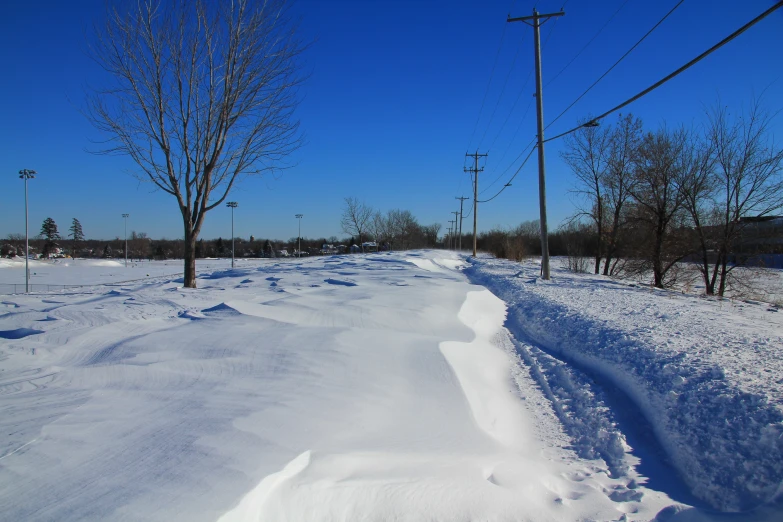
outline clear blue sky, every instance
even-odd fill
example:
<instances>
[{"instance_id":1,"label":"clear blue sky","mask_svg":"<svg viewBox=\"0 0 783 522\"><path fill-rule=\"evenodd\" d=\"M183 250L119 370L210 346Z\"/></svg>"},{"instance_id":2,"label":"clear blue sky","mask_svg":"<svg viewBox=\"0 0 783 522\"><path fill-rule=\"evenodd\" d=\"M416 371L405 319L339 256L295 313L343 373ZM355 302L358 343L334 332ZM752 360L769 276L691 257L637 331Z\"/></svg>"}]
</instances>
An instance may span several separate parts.
<instances>
[{"instance_id":1,"label":"clear blue sky","mask_svg":"<svg viewBox=\"0 0 783 522\"><path fill-rule=\"evenodd\" d=\"M535 0L432 1L299 0L293 10L302 17L301 37L314 42L306 56L309 76L298 113L308 142L296 155L296 166L278 177L248 178L229 197L239 203L235 216L236 235L286 239L297 235L295 213L304 213L302 235L309 237L340 235L339 219L344 196L354 196L383 211L396 207L412 211L422 223L446 223L458 206L455 196L471 194L468 177L462 170L467 149L489 153L479 190L501 174L535 134L535 107L521 120L534 92L532 81L524 86L533 66L532 29L522 23L506 24L506 15L530 15ZM16 173L23 168L38 170L38 177L30 182L30 232L36 235L45 217L54 217L63 234L76 216L90 239L123 236L123 213L130 213L128 230L144 231L152 237L182 237L181 219L174 199L129 176L134 165L127 159L89 154L90 140L100 137L80 113L85 85L100 83L102 72L83 53L91 25L102 17L104 0L22 2L9 0L2 9L0 40L5 77L0 88L2 123L0 130L0 237L24 231L23 183ZM705 109L719 98L735 112L766 88L765 103L771 110L783 109L783 8L727 46L627 109L642 118L650 130L663 123L699 125ZM773 4L772 0L725 1L688 0L586 97L547 131L548 137L572 127L579 118L609 109L688 61ZM663 16L677 1L629 0L612 22L566 71L545 88L545 122L549 122ZM566 0L566 16L543 25L542 40L550 35L542 56L545 85L574 55L626 0ZM479 230L512 225L538 217L536 161L530 161L507 191L492 202L479 206ZM556 225L573 211L571 176L558 157L559 146L554 142L546 149L550 222ZM230 209L220 208L208 213L201 237L230 237ZM558 11L564 1L539 0L541 12ZM479 198L490 196L502 185L515 166ZM778 117L775 128L778 143L783 139L783 117ZM483 111L479 112L490 77L491 81Z\"/></svg>"}]
</instances>

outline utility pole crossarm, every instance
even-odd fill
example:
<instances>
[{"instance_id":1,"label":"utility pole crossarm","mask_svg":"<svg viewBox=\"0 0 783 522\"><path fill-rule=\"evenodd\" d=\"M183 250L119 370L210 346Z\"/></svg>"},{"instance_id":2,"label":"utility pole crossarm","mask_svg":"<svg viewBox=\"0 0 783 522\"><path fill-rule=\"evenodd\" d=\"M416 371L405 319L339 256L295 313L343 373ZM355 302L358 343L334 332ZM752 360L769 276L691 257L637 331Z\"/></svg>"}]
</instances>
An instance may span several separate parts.
<instances>
[{"instance_id":1,"label":"utility pole crossarm","mask_svg":"<svg viewBox=\"0 0 783 522\"><path fill-rule=\"evenodd\" d=\"M554 17L564 16L566 12L562 11L563 10L554 13L542 14L537 13L534 9L534 14L530 16L520 17L515 17L513 18L509 16L507 19L507 22L517 22L519 21L527 23L527 20L532 20L544 18L548 19ZM532 25L533 24L527 24Z\"/></svg>"}]
</instances>

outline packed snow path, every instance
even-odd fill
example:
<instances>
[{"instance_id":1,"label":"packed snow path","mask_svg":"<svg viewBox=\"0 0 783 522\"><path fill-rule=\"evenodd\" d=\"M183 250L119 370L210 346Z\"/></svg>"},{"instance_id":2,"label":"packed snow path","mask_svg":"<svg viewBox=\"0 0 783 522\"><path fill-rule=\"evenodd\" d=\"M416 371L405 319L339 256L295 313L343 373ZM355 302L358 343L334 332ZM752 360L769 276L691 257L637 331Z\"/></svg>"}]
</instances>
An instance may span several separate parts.
<instances>
[{"instance_id":1,"label":"packed snow path","mask_svg":"<svg viewBox=\"0 0 783 522\"><path fill-rule=\"evenodd\" d=\"M645 478L634 471L635 457L610 420L586 428L607 431L611 456L599 449L589 458L562 429L563 404L531 376L542 371L534 360L524 361L518 356L536 349L513 338L504 327L506 305L483 287L469 284L458 256L444 252L417 252L261 262L201 276L198 290L182 290L181 282L164 280L43 295L3 297L0 321L0 520L418 521L621 520L677 520L681 507L662 493L645 487Z\"/></svg>"}]
</instances>

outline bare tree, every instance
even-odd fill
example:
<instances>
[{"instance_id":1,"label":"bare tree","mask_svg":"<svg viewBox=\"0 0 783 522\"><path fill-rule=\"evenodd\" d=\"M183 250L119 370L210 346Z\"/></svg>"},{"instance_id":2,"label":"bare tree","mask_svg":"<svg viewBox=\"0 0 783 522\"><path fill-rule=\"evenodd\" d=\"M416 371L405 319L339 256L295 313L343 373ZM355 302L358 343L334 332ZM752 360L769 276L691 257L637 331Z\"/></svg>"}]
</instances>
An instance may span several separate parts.
<instances>
[{"instance_id":1,"label":"bare tree","mask_svg":"<svg viewBox=\"0 0 783 522\"><path fill-rule=\"evenodd\" d=\"M196 288L195 246L207 212L222 204L239 177L280 168L282 160L302 144L298 124L293 113L298 101L296 90L301 81L298 60L302 49L287 18L285 0L213 0L173 1L143 0L108 9L106 24L97 30L91 54L112 80L110 86L90 92L86 113L92 123L109 137L100 153L129 155L140 169L139 177L176 198L184 225L184 286Z\"/></svg>"},{"instance_id":2,"label":"bare tree","mask_svg":"<svg viewBox=\"0 0 783 522\"><path fill-rule=\"evenodd\" d=\"M579 208L571 220L580 233L596 235L595 261L594 272L599 273L601 260L605 258L603 274L608 276L612 270L612 262L616 256L623 226L626 207L634 181L634 161L642 138L642 122L630 114L618 118L617 125L603 129L595 127L583 127L575 133L566 137L566 149L561 155L576 177L576 193L585 199L587 205ZM582 217L587 217L591 223L590 227L581 226Z\"/></svg>"},{"instance_id":3,"label":"bare tree","mask_svg":"<svg viewBox=\"0 0 783 522\"><path fill-rule=\"evenodd\" d=\"M423 234L424 245L429 248L437 246L439 232L442 227L442 225L438 223L433 224L424 226L421 227L422 236Z\"/></svg>"},{"instance_id":4,"label":"bare tree","mask_svg":"<svg viewBox=\"0 0 783 522\"><path fill-rule=\"evenodd\" d=\"M765 217L783 206L783 150L775 145L770 134L772 121L775 115L763 110L759 100L754 100L749 110L731 121L726 107L716 106L711 112L707 137L715 155L715 208L713 214L716 218L717 234L715 245L716 257L711 274L704 274L708 292L716 290L718 295L724 295L730 274L738 263L729 264L736 247L740 246L742 236L749 223L746 217Z\"/></svg>"},{"instance_id":5,"label":"bare tree","mask_svg":"<svg viewBox=\"0 0 783 522\"><path fill-rule=\"evenodd\" d=\"M380 212L375 212L368 224L368 230L380 247L382 243L389 240L388 222Z\"/></svg>"},{"instance_id":6,"label":"bare tree","mask_svg":"<svg viewBox=\"0 0 783 522\"><path fill-rule=\"evenodd\" d=\"M361 247L363 251L364 234L374 213L372 208L364 203L353 197L347 197L344 201L345 205L341 219L341 225L342 229L345 233L358 236Z\"/></svg>"},{"instance_id":7,"label":"bare tree","mask_svg":"<svg viewBox=\"0 0 783 522\"><path fill-rule=\"evenodd\" d=\"M719 217L716 212L715 199L718 195L715 171L715 156L710 141L703 140L692 134L689 140L685 143L680 152L680 163L682 167L682 173L680 188L683 198L683 204L690 217L695 239L695 248L698 259L697 265L705 283L705 292L709 295L714 294L714 278L710 279L710 254L715 251L716 243L716 227L719 223Z\"/></svg>"},{"instance_id":8,"label":"bare tree","mask_svg":"<svg viewBox=\"0 0 783 522\"><path fill-rule=\"evenodd\" d=\"M394 209L387 213L387 221L392 241L399 245L399 249L404 250L410 248L413 238L420 233L420 226L411 212L407 210Z\"/></svg>"},{"instance_id":9,"label":"bare tree","mask_svg":"<svg viewBox=\"0 0 783 522\"><path fill-rule=\"evenodd\" d=\"M600 264L604 253L605 209L604 185L609 131L599 126L581 127L577 132L566 136L565 140L566 148L560 155L569 166L576 177L577 184L575 192L587 200L587 208L578 208L574 221L578 221L584 216L588 217L594 224L597 235L597 240L598 247L595 253L594 273L598 274L600 270ZM582 229L583 233L588 229Z\"/></svg>"},{"instance_id":10,"label":"bare tree","mask_svg":"<svg viewBox=\"0 0 783 522\"><path fill-rule=\"evenodd\" d=\"M604 219L604 230L606 230L604 275L611 275L615 266L618 249L618 244L622 236L626 212L626 204L631 198L631 192L635 183L634 168L635 162L642 138L642 121L629 114L618 118L617 124L609 133L607 141L607 151L606 166L602 183L604 188L603 195L604 205L611 216Z\"/></svg>"},{"instance_id":11,"label":"bare tree","mask_svg":"<svg viewBox=\"0 0 783 522\"><path fill-rule=\"evenodd\" d=\"M641 231L649 236L649 240L644 242L641 258L648 261L653 272L654 286L662 288L673 284L674 267L687 253L678 247L676 233L683 208L683 195L680 186L682 176L681 159L681 149L690 137L685 130L671 132L664 128L654 133L648 133L644 137L635 162L635 182L631 191L635 206L633 218Z\"/></svg>"}]
</instances>

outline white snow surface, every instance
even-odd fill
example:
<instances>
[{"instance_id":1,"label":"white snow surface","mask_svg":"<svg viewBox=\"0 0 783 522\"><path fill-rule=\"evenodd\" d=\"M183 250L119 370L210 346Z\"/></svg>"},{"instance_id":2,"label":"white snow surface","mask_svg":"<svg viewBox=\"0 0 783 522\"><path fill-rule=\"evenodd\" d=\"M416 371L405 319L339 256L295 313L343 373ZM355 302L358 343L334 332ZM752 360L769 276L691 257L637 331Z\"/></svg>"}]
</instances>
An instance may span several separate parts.
<instances>
[{"instance_id":1,"label":"white snow surface","mask_svg":"<svg viewBox=\"0 0 783 522\"><path fill-rule=\"evenodd\" d=\"M244 260L233 270L226 259L200 262L199 289L183 289L175 274L182 262L145 263L128 268L83 262L43 264L41 282L97 286L0 298L0 520L373 521L724 520L704 507L746 510L743 520L778 520L781 462L780 315L755 305L730 305L625 287L606 279L555 273L554 282L539 284L532 267L484 258L468 263L454 252L424 251L280 260ZM670 486L679 476L644 445L634 448L626 419L640 410L696 500ZM17 283L24 270L8 264L0 271L0 282ZM633 401L619 402L610 384L621 388Z\"/></svg>"},{"instance_id":2,"label":"white snow surface","mask_svg":"<svg viewBox=\"0 0 783 522\"><path fill-rule=\"evenodd\" d=\"M605 388L621 390L649 423L670 464L677 469L693 494L715 510L746 511L781 499L783 475L783 316L777 307L762 303L708 298L646 288L601 276L570 273L561 268L554 271L551 282L539 279L540 265L534 262L521 264L486 257L474 260L467 274L474 283L484 284L509 305L508 328L520 338L527 339L545 356L553 355L587 372ZM588 444L589 449L608 446L599 440ZM571 436L584 436L584 430L576 429ZM604 449L601 456L612 453Z\"/></svg>"}]
</instances>

